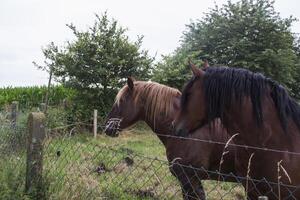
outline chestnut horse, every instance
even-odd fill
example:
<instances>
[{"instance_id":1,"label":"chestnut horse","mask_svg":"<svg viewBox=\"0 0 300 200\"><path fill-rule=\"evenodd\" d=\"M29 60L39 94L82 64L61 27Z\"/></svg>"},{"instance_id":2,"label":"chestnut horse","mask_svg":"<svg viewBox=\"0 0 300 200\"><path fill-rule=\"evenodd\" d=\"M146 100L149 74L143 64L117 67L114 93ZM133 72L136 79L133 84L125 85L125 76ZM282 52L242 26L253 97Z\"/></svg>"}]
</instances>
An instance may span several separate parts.
<instances>
[{"instance_id":1,"label":"chestnut horse","mask_svg":"<svg viewBox=\"0 0 300 200\"><path fill-rule=\"evenodd\" d=\"M300 199L300 189L298 189L300 182L300 107L295 100L292 99L284 88L276 82L266 77L259 73L254 73L248 70L236 68L218 67L211 67L205 70L198 69L195 65L191 65L194 76L185 86L182 93L180 110L174 122L177 135L193 134L193 131L209 124L219 117L230 135L238 133L240 134L234 138L234 143L238 145L247 145L247 148L240 148L236 150L235 168L238 175L243 177L247 176L254 179L263 181L255 181L243 182L244 186L248 186L248 198L256 200L259 195L265 195L271 199Z\"/></svg>"},{"instance_id":2,"label":"chestnut horse","mask_svg":"<svg viewBox=\"0 0 300 200\"><path fill-rule=\"evenodd\" d=\"M205 199L205 195L200 179L218 179L217 173L211 174L208 178L208 174L203 169L211 171L215 171L219 170L220 159L223 152L224 145L205 143L193 140L182 138L167 137L173 135L172 122L176 113L178 112L181 93L176 89L172 88L153 82L135 81L129 77L127 83L118 93L115 102L109 115L106 124L106 134L110 136L118 136L117 129L123 129L132 125L140 120L146 122L157 135L160 140L166 148L166 153L170 166L170 171L180 182L184 199ZM221 126L220 121L216 121L215 131L210 135L208 125L195 131L191 139L213 140L218 141L224 144L228 141L229 137ZM235 173L234 168L234 160L235 148L231 147L225 150L230 152L225 155L221 170L223 174ZM229 176L220 180L233 182L237 180ZM202 168L202 170L195 170L189 167L183 166L191 166L195 168ZM120 121L115 119L123 119Z\"/></svg>"}]
</instances>

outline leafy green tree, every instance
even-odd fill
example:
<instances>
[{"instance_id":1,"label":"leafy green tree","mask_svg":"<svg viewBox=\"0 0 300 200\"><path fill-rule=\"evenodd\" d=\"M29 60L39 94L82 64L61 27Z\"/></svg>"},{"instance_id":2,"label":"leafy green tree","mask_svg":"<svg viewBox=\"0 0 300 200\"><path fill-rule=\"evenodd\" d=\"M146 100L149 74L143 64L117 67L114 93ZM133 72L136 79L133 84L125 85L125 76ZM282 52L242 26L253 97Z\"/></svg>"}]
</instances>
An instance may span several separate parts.
<instances>
[{"instance_id":1,"label":"leafy green tree","mask_svg":"<svg viewBox=\"0 0 300 200\"><path fill-rule=\"evenodd\" d=\"M184 49L186 55L200 60L207 59L211 65L218 64L233 67L243 67L257 72L261 72L287 86L292 90L295 97L299 91L295 86L298 57L296 50L297 41L295 40L295 36L291 31L291 25L295 20L293 17L283 18L274 10L274 1L266 0L242 0L235 3L229 1L221 7L216 6L212 9L202 18L187 25L187 29L184 33L182 42L179 49ZM178 49L174 55L169 56L162 61L158 67L160 71L164 72L171 66L166 66L171 63L173 69L181 68L177 64L169 60L176 60L181 57ZM182 76L179 72L176 76Z\"/></svg>"},{"instance_id":2,"label":"leafy green tree","mask_svg":"<svg viewBox=\"0 0 300 200\"><path fill-rule=\"evenodd\" d=\"M297 55L297 59L294 70L294 84L291 84L290 86L293 93L295 97L299 100L300 100L300 69L300 38L298 37L296 41L295 39L295 51Z\"/></svg>"},{"instance_id":3,"label":"leafy green tree","mask_svg":"<svg viewBox=\"0 0 300 200\"><path fill-rule=\"evenodd\" d=\"M161 61L157 63L153 73L152 80L156 81L163 84L180 89L182 89L183 86L186 81L187 80L191 77L191 73L190 70L187 65L190 59L194 63L198 65L202 65L202 61L196 58L197 55L194 54L190 52L183 48L177 48L173 54L167 56L163 56Z\"/></svg>"},{"instance_id":4,"label":"leafy green tree","mask_svg":"<svg viewBox=\"0 0 300 200\"><path fill-rule=\"evenodd\" d=\"M142 36L135 41L131 41L126 34L126 29L120 26L117 21L113 19L109 19L106 12L101 16L96 15L96 19L93 25L87 31L80 31L72 24L66 25L74 33L75 39L67 42L66 46L58 47L52 42L43 50L46 65L42 68L52 72L55 79L64 85L72 88L76 90L77 94L74 100L74 109L90 114L88 111L97 107L103 114L110 108L117 90L121 87L128 76L132 76L147 79L152 66L153 58L149 56L147 51L141 50Z\"/></svg>"}]
</instances>

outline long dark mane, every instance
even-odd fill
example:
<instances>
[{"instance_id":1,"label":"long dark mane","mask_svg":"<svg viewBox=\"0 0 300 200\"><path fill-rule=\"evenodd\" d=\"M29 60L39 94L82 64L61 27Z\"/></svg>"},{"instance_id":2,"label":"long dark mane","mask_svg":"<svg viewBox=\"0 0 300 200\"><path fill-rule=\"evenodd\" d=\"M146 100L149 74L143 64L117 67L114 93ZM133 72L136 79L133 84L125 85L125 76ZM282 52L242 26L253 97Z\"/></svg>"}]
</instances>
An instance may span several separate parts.
<instances>
[{"instance_id":1,"label":"long dark mane","mask_svg":"<svg viewBox=\"0 0 300 200\"><path fill-rule=\"evenodd\" d=\"M203 87L205 94L205 102L207 109L207 117L209 122L218 117L224 120L225 109L234 106L240 106L244 97L250 97L252 104L253 111L255 119L258 125L263 124L262 102L262 98L266 95L270 95L274 102L283 129L286 131L288 119L291 118L300 130L300 107L296 101L290 97L285 88L274 81L265 77L259 73L255 73L245 69L221 67L209 67L204 74ZM187 83L182 95L182 104L185 104L187 97L186 90L192 86L196 76ZM234 102L240 105L233 105L233 102Z\"/></svg>"}]
</instances>

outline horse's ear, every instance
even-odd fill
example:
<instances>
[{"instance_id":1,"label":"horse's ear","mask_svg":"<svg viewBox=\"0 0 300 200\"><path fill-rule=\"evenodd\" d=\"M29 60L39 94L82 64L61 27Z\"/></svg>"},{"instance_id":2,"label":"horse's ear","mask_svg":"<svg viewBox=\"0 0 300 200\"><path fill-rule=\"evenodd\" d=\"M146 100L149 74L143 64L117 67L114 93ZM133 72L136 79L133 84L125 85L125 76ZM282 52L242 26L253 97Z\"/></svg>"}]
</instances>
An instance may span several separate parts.
<instances>
[{"instance_id":1,"label":"horse's ear","mask_svg":"<svg viewBox=\"0 0 300 200\"><path fill-rule=\"evenodd\" d=\"M207 69L209 66L208 60L206 59L205 59L202 67L203 69Z\"/></svg>"},{"instance_id":2,"label":"horse's ear","mask_svg":"<svg viewBox=\"0 0 300 200\"><path fill-rule=\"evenodd\" d=\"M196 76L203 76L205 72L204 71L200 69L190 61L189 60L189 65L195 77Z\"/></svg>"},{"instance_id":3,"label":"horse's ear","mask_svg":"<svg viewBox=\"0 0 300 200\"><path fill-rule=\"evenodd\" d=\"M129 89L133 90L134 86L134 83L135 79L131 77L128 77L127 80L127 84L129 88Z\"/></svg>"}]
</instances>

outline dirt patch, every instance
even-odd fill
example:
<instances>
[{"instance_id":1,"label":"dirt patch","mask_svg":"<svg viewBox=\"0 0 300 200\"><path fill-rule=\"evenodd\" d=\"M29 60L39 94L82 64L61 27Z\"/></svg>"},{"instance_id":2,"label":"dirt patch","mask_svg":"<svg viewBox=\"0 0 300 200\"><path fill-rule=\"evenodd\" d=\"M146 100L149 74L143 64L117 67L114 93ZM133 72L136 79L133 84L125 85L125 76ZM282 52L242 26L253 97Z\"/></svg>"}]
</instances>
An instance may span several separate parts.
<instances>
[{"instance_id":1,"label":"dirt patch","mask_svg":"<svg viewBox=\"0 0 300 200\"><path fill-rule=\"evenodd\" d=\"M114 166L113 169L108 169L110 168L106 167L105 163L101 162L98 165L94 171L98 174L102 174L108 172L114 171L116 173L121 173L128 169L130 166L134 165L134 161L132 157L127 156Z\"/></svg>"},{"instance_id":2,"label":"dirt patch","mask_svg":"<svg viewBox=\"0 0 300 200\"><path fill-rule=\"evenodd\" d=\"M131 166L135 163L134 162L133 158L127 157L124 158L125 163L129 166Z\"/></svg>"},{"instance_id":3,"label":"dirt patch","mask_svg":"<svg viewBox=\"0 0 300 200\"><path fill-rule=\"evenodd\" d=\"M134 164L134 160L131 158L127 156L128 157L126 157L119 162L114 168L113 170L117 173L121 173L128 169L128 168Z\"/></svg>"}]
</instances>

